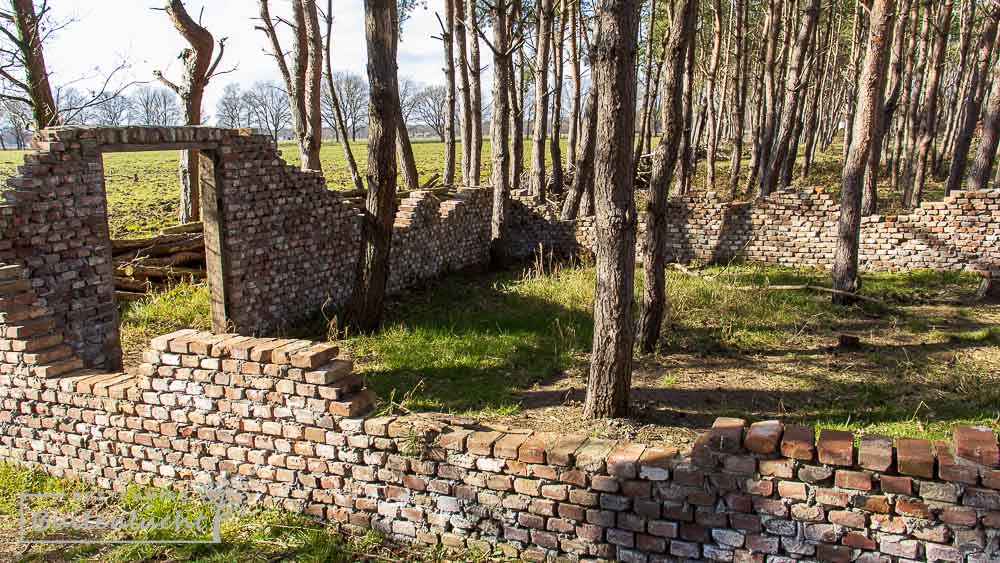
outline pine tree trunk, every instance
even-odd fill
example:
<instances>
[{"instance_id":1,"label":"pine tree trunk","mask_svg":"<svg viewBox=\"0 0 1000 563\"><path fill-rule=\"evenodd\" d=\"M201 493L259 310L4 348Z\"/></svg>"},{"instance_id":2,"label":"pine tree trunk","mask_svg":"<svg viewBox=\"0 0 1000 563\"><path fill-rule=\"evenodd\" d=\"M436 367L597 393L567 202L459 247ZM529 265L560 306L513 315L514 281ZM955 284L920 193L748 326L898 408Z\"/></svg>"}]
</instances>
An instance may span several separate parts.
<instances>
[{"instance_id":1,"label":"pine tree trunk","mask_svg":"<svg viewBox=\"0 0 1000 563\"><path fill-rule=\"evenodd\" d=\"M716 179L716 155L718 146L717 129L718 117L716 113L715 92L718 71L721 54L723 29L722 27L721 0L712 0L713 12L713 44L706 81L707 123L709 135L707 149L707 187L709 191L714 190Z\"/></svg>"},{"instance_id":2,"label":"pine tree trunk","mask_svg":"<svg viewBox=\"0 0 1000 563\"><path fill-rule=\"evenodd\" d=\"M985 76L989 71L990 55L996 41L998 22L1000 18L1000 5L994 5L987 14L981 36L977 48L978 55L971 73L968 93L964 102L964 118L957 132L951 167L946 187L946 195L960 188L962 179L964 175L972 140L985 96Z\"/></svg>"},{"instance_id":3,"label":"pine tree trunk","mask_svg":"<svg viewBox=\"0 0 1000 563\"><path fill-rule=\"evenodd\" d=\"M734 0L734 10L736 21L733 27L735 36L734 41L735 46L734 61L734 99L733 103L734 113L734 122L733 133L731 138L732 148L729 185L731 198L735 201L738 193L741 174L745 128L745 104L747 95L749 71L750 65L745 54L748 50L748 41L744 38L743 29L745 25L746 4L744 0Z\"/></svg>"},{"instance_id":4,"label":"pine tree trunk","mask_svg":"<svg viewBox=\"0 0 1000 563\"><path fill-rule=\"evenodd\" d=\"M445 18L442 24L442 39L445 61L444 71L446 82L446 91L445 110L447 114L445 120L445 162L443 180L445 186L455 186L456 148L456 80L454 56L454 4L455 0L445 0Z\"/></svg>"},{"instance_id":5,"label":"pine tree trunk","mask_svg":"<svg viewBox=\"0 0 1000 563\"><path fill-rule=\"evenodd\" d=\"M935 32L936 36L932 55L929 60L928 75L924 95L925 105L921 122L916 150L914 170L914 181L911 196L907 203L908 207L918 206L922 202L923 191L926 180L928 156L936 134L937 122L938 90L941 78L947 46L953 4L952 0L945 0L939 11Z\"/></svg>"},{"instance_id":6,"label":"pine tree trunk","mask_svg":"<svg viewBox=\"0 0 1000 563\"><path fill-rule=\"evenodd\" d=\"M776 78L776 68L778 39L783 0L774 0L769 5L769 11L767 15L766 34L767 39L764 63L764 118L759 142L757 161L759 183L759 195L765 198L769 193L767 181L768 175L766 170L770 163L771 157L771 151L777 125L778 105Z\"/></svg>"},{"instance_id":7,"label":"pine tree trunk","mask_svg":"<svg viewBox=\"0 0 1000 563\"><path fill-rule=\"evenodd\" d=\"M782 175L782 168L788 155L800 116L799 106L803 88L803 76L805 61L816 25L820 4L819 0L811 0L810 5L806 8L803 21L796 39L790 67L787 74L784 88L786 95L782 108L782 116L778 135L761 183L761 193L764 197L774 192Z\"/></svg>"},{"instance_id":8,"label":"pine tree trunk","mask_svg":"<svg viewBox=\"0 0 1000 563\"><path fill-rule=\"evenodd\" d=\"M893 35L892 61L891 65L892 71L890 82L893 86L885 102L879 110L879 115L874 124L871 150L869 152L863 189L861 215L866 216L874 215L877 211L878 205L878 196L877 185L880 172L881 161L884 138L891 125L903 85L902 80L902 72L905 41L907 34L908 14L911 0L902 0Z\"/></svg>"},{"instance_id":9,"label":"pine tree trunk","mask_svg":"<svg viewBox=\"0 0 1000 563\"><path fill-rule=\"evenodd\" d=\"M833 287L838 290L855 294L860 287L858 272L862 189L873 133L880 115L886 80L887 63L892 37L895 0L873 0L871 11L871 31L863 68L857 84L858 103L853 124L852 142L842 175L841 205L833 277ZM851 299L842 295L834 295L834 303L849 303Z\"/></svg>"},{"instance_id":10,"label":"pine tree trunk","mask_svg":"<svg viewBox=\"0 0 1000 563\"><path fill-rule=\"evenodd\" d=\"M552 190L557 193L563 193L563 178L562 159L560 142L561 138L562 88L564 75L563 46L566 26L568 19L569 2L563 0L559 23L559 29L556 40L553 44L552 55L552 61L554 74L553 95L553 103L551 121L551 134L549 138L549 148L552 171Z\"/></svg>"},{"instance_id":11,"label":"pine tree trunk","mask_svg":"<svg viewBox=\"0 0 1000 563\"><path fill-rule=\"evenodd\" d=\"M469 66L471 94L471 140L469 168L470 185L479 187L481 180L482 148L483 143L482 124L482 98L480 52L479 43L477 32L478 24L477 4L476 0L467 0L466 15L468 19L469 37Z\"/></svg>"},{"instance_id":12,"label":"pine tree trunk","mask_svg":"<svg viewBox=\"0 0 1000 563\"><path fill-rule=\"evenodd\" d=\"M632 312L635 268L636 218L634 195L634 172L631 168L635 130L636 82L636 46L638 30L638 0L619 0L603 4L598 10L600 27L593 85L598 89L597 136L604 141L598 145L595 160L595 201L597 209L596 274L597 279L594 300L594 339L584 417L590 419L627 416L629 407L634 335Z\"/></svg>"},{"instance_id":13,"label":"pine tree trunk","mask_svg":"<svg viewBox=\"0 0 1000 563\"><path fill-rule=\"evenodd\" d=\"M508 145L510 112L509 98L510 59L507 20L508 5L505 0L494 0L493 17L494 74L492 90L493 106L491 125L491 139L493 200L491 221L490 248L491 261L494 267L504 267L510 262L510 252L508 246L508 208L510 193L510 178Z\"/></svg>"},{"instance_id":14,"label":"pine tree trunk","mask_svg":"<svg viewBox=\"0 0 1000 563\"><path fill-rule=\"evenodd\" d=\"M695 149L692 145L693 125L693 95L695 87L694 73L695 67L695 43L692 43L686 53L687 55L683 95L683 114L684 124L680 148L679 174L677 176L677 192L682 195L687 193L694 172L692 168L694 160ZM695 35L697 26L697 10L693 9L691 15L687 20L686 34Z\"/></svg>"},{"instance_id":15,"label":"pine tree trunk","mask_svg":"<svg viewBox=\"0 0 1000 563\"><path fill-rule=\"evenodd\" d=\"M646 59L643 76L645 80L641 102L639 106L640 110L638 145L633 158L633 169L637 170L642 153L649 122L649 114L653 103L650 99L656 96L652 94L653 82L654 38L654 29L656 21L657 5L657 0L651 0L650 13L648 21L645 42Z\"/></svg>"},{"instance_id":16,"label":"pine tree trunk","mask_svg":"<svg viewBox=\"0 0 1000 563\"><path fill-rule=\"evenodd\" d=\"M469 65L466 46L467 33L465 24L466 18L465 13L464 0L453 0L454 14L453 12L454 43L457 47L457 59L455 64L458 68L461 109L460 127L462 184L468 186L472 184L472 176L471 172L473 139L472 132L472 122L474 118L472 114L472 104Z\"/></svg>"},{"instance_id":17,"label":"pine tree trunk","mask_svg":"<svg viewBox=\"0 0 1000 563\"><path fill-rule=\"evenodd\" d=\"M906 144L904 148L906 163L903 173L903 203L904 207L910 207L913 196L914 177L916 164L916 150L919 132L927 101L921 97L924 90L925 72L930 53L931 21L933 17L932 0L925 1L921 46L916 65L911 76L911 104L909 110L909 120L906 138Z\"/></svg>"},{"instance_id":18,"label":"pine tree trunk","mask_svg":"<svg viewBox=\"0 0 1000 563\"><path fill-rule=\"evenodd\" d=\"M570 112L567 153L565 157L567 168L573 169L577 154L578 139L580 134L582 91L581 56L578 39L579 29L579 5L573 5L570 9L570 25L569 56L571 67L571 80L572 84L571 95L571 108Z\"/></svg>"},{"instance_id":19,"label":"pine tree trunk","mask_svg":"<svg viewBox=\"0 0 1000 563\"><path fill-rule=\"evenodd\" d=\"M389 262L395 208L396 168L395 138L401 116L396 69L396 34L397 28L396 3L379 0L365 0L365 25L368 59L368 73L370 89L369 116L369 154L367 168L368 188L364 213L361 223L362 250L359 256L354 290L347 311L347 327L367 333L377 330L382 323L386 286L389 276Z\"/></svg>"},{"instance_id":20,"label":"pine tree trunk","mask_svg":"<svg viewBox=\"0 0 1000 563\"><path fill-rule=\"evenodd\" d=\"M549 98L548 75L553 19L553 0L538 0L538 11L538 45L536 50L535 69L535 110L533 130L531 161L530 192L538 202L544 202L546 194L545 146L548 115L548 102Z\"/></svg>"},{"instance_id":21,"label":"pine tree trunk","mask_svg":"<svg viewBox=\"0 0 1000 563\"><path fill-rule=\"evenodd\" d=\"M982 134L976 156L970 169L968 184L968 190L979 191L987 189L988 183L995 163L1000 135L1000 80L995 78L1000 69L1000 63L995 62L992 89L983 121ZM1000 184L994 179L994 188L1000 188ZM1000 57L995 58L1000 62Z\"/></svg>"},{"instance_id":22,"label":"pine tree trunk","mask_svg":"<svg viewBox=\"0 0 1000 563\"><path fill-rule=\"evenodd\" d=\"M561 212L561 220L574 220L578 215L587 216L592 214L594 163L596 147L596 131L597 125L596 90L592 84L587 94L583 116L583 123L580 150L576 157L573 180Z\"/></svg>"},{"instance_id":23,"label":"pine tree trunk","mask_svg":"<svg viewBox=\"0 0 1000 563\"><path fill-rule=\"evenodd\" d=\"M644 213L646 229L642 235L644 242L642 259L644 275L640 318L638 325L638 337L640 348L647 353L654 352L659 342L666 306L665 270L668 228L666 213L667 196L679 155L680 132L683 126L683 84L686 55L691 39L684 32L694 6L694 0L685 0L675 8L669 31L670 39L664 50L664 64L666 71L663 95L661 124L663 133L654 154L647 204Z\"/></svg>"}]
</instances>

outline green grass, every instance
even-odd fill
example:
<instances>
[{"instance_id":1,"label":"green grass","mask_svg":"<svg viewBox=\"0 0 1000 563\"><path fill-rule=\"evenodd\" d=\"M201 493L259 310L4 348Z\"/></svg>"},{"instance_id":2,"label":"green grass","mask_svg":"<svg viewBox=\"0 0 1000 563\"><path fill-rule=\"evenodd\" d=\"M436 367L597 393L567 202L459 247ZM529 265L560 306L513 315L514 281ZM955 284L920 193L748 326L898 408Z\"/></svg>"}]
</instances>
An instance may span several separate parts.
<instances>
[{"instance_id":1,"label":"green grass","mask_svg":"<svg viewBox=\"0 0 1000 563\"><path fill-rule=\"evenodd\" d=\"M412 551L389 545L377 531L358 536L345 535L309 517L267 507L243 507L222 522L220 544L127 544L103 545L85 544L74 546L33 545L27 552L13 551L21 546L9 543L0 548L0 559L14 561L83 560L109 562L152 561L194 561L208 563L220 563L233 561L264 562L283 560L310 562L346 562L383 559ZM100 517L107 518L134 513L147 520L162 520L178 514L188 518L202 516L211 519L217 510L215 506L192 494L164 495L162 490L133 486L104 506L82 506L76 503L54 502L34 506L65 515L84 509ZM19 518L19 495L26 493L84 493L98 490L77 481L53 477L30 467L0 463L0 531L11 537L17 537ZM158 540L173 539L205 539L190 533L138 528L124 531L80 536L98 539ZM441 557L436 551L423 553L413 552L409 560L435 560Z\"/></svg>"},{"instance_id":2,"label":"green grass","mask_svg":"<svg viewBox=\"0 0 1000 563\"><path fill-rule=\"evenodd\" d=\"M826 294L802 291L739 290L735 287L799 284L829 285L827 274L818 270L751 265L698 269L698 276L669 271L666 325L660 353L640 358L633 386L639 390L637 418L656 425L699 424L716 416L767 418L902 436L944 438L954 423L996 424L1000 399L1000 332L996 308L965 301L975 290L976 278L967 274L923 272L864 275L862 294L882 300L886 305L835 306ZM414 411L441 411L521 423L535 411L552 406L537 396L558 395L584 387L592 338L593 266L558 267L551 273L457 274L389 302L385 329L374 336L352 336L343 341L368 384L381 398ZM154 335L186 326L208 329L207 289L202 285L180 285L169 292L125 307L122 332L133 355ZM837 335L843 332L860 335L865 347L856 351L836 350ZM315 326L302 334L322 335Z\"/></svg>"}]
</instances>

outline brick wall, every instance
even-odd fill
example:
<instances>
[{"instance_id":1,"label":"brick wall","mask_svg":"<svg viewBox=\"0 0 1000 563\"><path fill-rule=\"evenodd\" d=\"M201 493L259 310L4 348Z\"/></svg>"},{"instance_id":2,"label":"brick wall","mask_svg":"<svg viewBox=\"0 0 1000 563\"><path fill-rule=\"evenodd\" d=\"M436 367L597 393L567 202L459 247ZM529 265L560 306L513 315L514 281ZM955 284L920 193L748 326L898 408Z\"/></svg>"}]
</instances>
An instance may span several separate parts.
<instances>
[{"instance_id":1,"label":"brick wall","mask_svg":"<svg viewBox=\"0 0 1000 563\"><path fill-rule=\"evenodd\" d=\"M668 206L668 259L681 262L694 260L725 263L736 258L789 266L833 267L840 202L819 187L800 191L779 192L767 198L753 202L726 203L712 194L670 198ZM926 202L906 215L865 217L862 221L860 264L864 271L896 271L926 268L938 270L967 270L1000 274L1000 190L979 192L958 192L940 202ZM576 247L594 250L594 217L586 217L574 222ZM551 220L549 237L555 245L565 244L566 222Z\"/></svg>"},{"instance_id":2,"label":"brick wall","mask_svg":"<svg viewBox=\"0 0 1000 563\"><path fill-rule=\"evenodd\" d=\"M87 366L113 371L122 367L102 161L103 152L198 148L201 152L202 202L214 328L249 334L274 334L301 323L325 306L336 308L346 303L352 289L360 243L361 209L327 187L322 173L301 171L283 161L270 137L243 130L191 127L60 128L40 131L16 176L9 179L0 213L0 265L20 266L40 305L48 309L55 331ZM395 220L389 287L393 292L451 271L487 262L491 193L480 189L461 189L444 199L428 191L411 192L400 204Z\"/></svg>"},{"instance_id":3,"label":"brick wall","mask_svg":"<svg viewBox=\"0 0 1000 563\"><path fill-rule=\"evenodd\" d=\"M742 420L721 419L687 451L563 434L491 429L471 421L442 415L368 417L373 398L334 345L182 331L153 340L140 373L49 377L0 371L0 459L37 465L57 475L76 476L110 489L136 483L163 486L195 482L224 484L253 502L265 502L358 528L377 528L400 540L462 548L499 548L509 556L535 561L557 558L635 561L938 561L988 562L1000 560L1000 450L990 429L959 427L950 441L897 440L876 436L824 430L816 441L812 429L769 421L748 426Z\"/></svg>"}]
</instances>

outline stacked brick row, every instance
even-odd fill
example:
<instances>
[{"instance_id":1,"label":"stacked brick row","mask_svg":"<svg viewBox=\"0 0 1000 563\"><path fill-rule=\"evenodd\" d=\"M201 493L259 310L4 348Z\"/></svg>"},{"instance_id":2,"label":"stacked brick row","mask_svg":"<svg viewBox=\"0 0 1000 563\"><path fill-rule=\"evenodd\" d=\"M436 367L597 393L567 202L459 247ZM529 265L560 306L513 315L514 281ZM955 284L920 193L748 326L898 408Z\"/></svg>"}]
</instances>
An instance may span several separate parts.
<instances>
[{"instance_id":1,"label":"stacked brick row","mask_svg":"<svg viewBox=\"0 0 1000 563\"><path fill-rule=\"evenodd\" d=\"M377 528L401 540L457 548L500 549L508 556L534 561L562 558L570 560L784 562L800 560L841 562L996 561L1000 556L1000 450L989 428L956 427L952 442L901 440L824 430L816 441L811 428L764 421L747 427L743 420L721 419L687 452L568 434L492 429L441 415L363 417L374 401L333 344L182 331L155 339L140 373L46 378L0 374L0 459L37 464L56 474L75 475L111 489L134 483L162 486L217 483L248 500L276 505L358 528Z\"/></svg>"}]
</instances>

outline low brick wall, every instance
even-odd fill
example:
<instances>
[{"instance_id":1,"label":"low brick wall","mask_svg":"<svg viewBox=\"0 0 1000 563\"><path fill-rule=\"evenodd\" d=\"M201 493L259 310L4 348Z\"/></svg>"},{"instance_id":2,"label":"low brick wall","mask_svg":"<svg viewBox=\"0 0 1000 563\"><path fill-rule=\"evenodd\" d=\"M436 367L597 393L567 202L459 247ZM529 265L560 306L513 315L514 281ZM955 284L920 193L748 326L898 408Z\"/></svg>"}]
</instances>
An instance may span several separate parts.
<instances>
[{"instance_id":1,"label":"low brick wall","mask_svg":"<svg viewBox=\"0 0 1000 563\"><path fill-rule=\"evenodd\" d=\"M397 539L454 548L498 548L510 556L536 562L554 558L635 561L709 560L738 562L835 561L955 561L983 563L1000 560L1000 450L990 429L956 427L953 441L936 443L863 436L824 429L817 442L810 428L769 421L747 426L742 420L719 419L689 452L566 434L495 430L445 415L367 417L374 399L333 345L182 331L153 340L140 373L41 377L4 363L0 368L0 460L37 465L57 475L75 476L117 490L132 482L162 487L196 483L225 485L251 502L264 502L358 528L377 528Z\"/></svg>"},{"instance_id":2,"label":"low brick wall","mask_svg":"<svg viewBox=\"0 0 1000 563\"><path fill-rule=\"evenodd\" d=\"M820 187L795 191L786 191L752 202L725 202L710 194L670 198L668 205L668 260L686 263L695 260L712 263L724 263L737 259L790 266L832 267L835 255L837 227L840 209L839 201ZM975 271L1000 277L1000 190L978 192L957 192L940 202L925 202L909 214L863 217L859 258L861 269L869 271L901 271L919 269ZM593 216L574 221L576 247L593 251L596 233ZM551 220L547 237L555 245L565 244L565 222Z\"/></svg>"}]
</instances>

